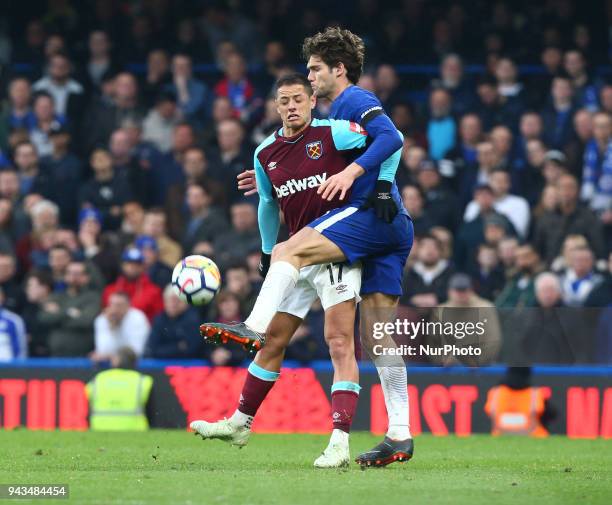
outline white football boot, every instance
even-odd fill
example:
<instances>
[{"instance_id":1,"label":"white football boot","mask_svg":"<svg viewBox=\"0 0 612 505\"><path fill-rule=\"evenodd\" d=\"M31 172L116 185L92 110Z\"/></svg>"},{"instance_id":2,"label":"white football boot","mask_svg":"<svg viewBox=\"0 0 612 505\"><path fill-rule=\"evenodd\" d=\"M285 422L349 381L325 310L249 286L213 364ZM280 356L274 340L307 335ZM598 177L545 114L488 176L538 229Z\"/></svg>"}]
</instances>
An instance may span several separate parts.
<instances>
[{"instance_id":1,"label":"white football boot","mask_svg":"<svg viewBox=\"0 0 612 505\"><path fill-rule=\"evenodd\" d=\"M243 447L247 445L251 432L250 428L245 425L238 425L234 423L229 419L224 419L219 421L210 423L202 420L197 420L190 423L190 427L195 433L200 435L204 439L218 439L239 447Z\"/></svg>"},{"instance_id":2,"label":"white football boot","mask_svg":"<svg viewBox=\"0 0 612 505\"><path fill-rule=\"evenodd\" d=\"M348 434L340 430L334 429L329 443L323 453L314 461L314 467L319 468L339 468L348 467L350 462L349 439Z\"/></svg>"}]
</instances>

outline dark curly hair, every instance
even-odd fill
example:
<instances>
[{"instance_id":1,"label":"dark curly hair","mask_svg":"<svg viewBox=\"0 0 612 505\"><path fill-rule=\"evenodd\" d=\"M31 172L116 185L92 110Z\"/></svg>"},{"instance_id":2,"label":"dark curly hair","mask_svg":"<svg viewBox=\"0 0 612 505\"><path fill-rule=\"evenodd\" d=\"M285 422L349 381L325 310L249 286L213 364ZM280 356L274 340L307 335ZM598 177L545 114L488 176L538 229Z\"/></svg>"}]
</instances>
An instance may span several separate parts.
<instances>
[{"instance_id":1,"label":"dark curly hair","mask_svg":"<svg viewBox=\"0 0 612 505\"><path fill-rule=\"evenodd\" d=\"M304 57L307 61L312 55L320 57L323 62L331 68L341 63L346 67L348 81L355 83L358 81L363 71L363 67L365 51L365 46L361 38L347 29L342 29L338 27L329 27L325 30L305 39L303 44L302 51Z\"/></svg>"}]
</instances>

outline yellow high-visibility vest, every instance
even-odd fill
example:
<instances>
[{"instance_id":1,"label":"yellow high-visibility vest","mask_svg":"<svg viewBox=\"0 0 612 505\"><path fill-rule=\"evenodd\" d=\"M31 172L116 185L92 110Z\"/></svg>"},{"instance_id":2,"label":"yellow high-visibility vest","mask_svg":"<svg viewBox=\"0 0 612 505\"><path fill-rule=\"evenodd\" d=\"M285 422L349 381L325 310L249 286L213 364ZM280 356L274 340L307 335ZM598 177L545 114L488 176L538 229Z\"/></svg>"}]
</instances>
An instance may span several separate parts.
<instances>
[{"instance_id":1,"label":"yellow high-visibility vest","mask_svg":"<svg viewBox=\"0 0 612 505\"><path fill-rule=\"evenodd\" d=\"M150 428L145 413L145 407L150 394L153 382L152 377L140 373L134 370L120 369L111 369L99 373L87 384L86 389L90 407L90 429L101 431L144 431Z\"/></svg>"}]
</instances>

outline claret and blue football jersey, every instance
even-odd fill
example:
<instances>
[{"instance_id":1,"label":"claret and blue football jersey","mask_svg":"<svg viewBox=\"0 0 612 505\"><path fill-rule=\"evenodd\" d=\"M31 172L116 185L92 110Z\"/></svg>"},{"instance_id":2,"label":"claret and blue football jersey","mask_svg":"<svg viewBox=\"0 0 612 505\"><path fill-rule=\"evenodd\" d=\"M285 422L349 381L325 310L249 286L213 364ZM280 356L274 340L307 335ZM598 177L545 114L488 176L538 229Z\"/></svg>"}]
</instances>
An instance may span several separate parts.
<instances>
[{"instance_id":1,"label":"claret and blue football jersey","mask_svg":"<svg viewBox=\"0 0 612 505\"><path fill-rule=\"evenodd\" d=\"M372 94L356 86L350 86L334 101L331 110L331 120L315 120L303 131L293 137L282 137L282 129L269 136L256 150L254 164L260 200L258 215L263 251L270 254L276 242L280 222L279 209L283 211L291 235L306 225L312 227L337 245L344 253L349 262L363 260L362 293L380 292L400 296L403 269L413 243L413 227L409 216L402 203L394 178L401 156L402 137L385 114L377 98ZM316 191L328 178L341 171L353 161L357 161L366 171L354 181L344 207L338 195L329 202L321 198ZM378 178L392 182L392 196L401 210L391 224L377 218L374 209L360 209L374 189ZM378 147L368 140L371 135L364 126L365 122L378 136ZM380 164L376 160L386 151L390 154Z\"/></svg>"},{"instance_id":2,"label":"claret and blue football jersey","mask_svg":"<svg viewBox=\"0 0 612 505\"><path fill-rule=\"evenodd\" d=\"M338 195L330 201L324 200L317 193L318 187L328 178L342 171L351 161L350 153L366 146L367 133L357 124L340 120L313 119L310 125L297 135L290 137L282 137L282 131L273 132L255 151L254 164L260 198L265 202L276 201L283 212L287 226L291 235L328 211L343 205ZM277 238L266 235L261 237L264 243L263 252L270 252ZM268 220L271 215L263 217Z\"/></svg>"}]
</instances>

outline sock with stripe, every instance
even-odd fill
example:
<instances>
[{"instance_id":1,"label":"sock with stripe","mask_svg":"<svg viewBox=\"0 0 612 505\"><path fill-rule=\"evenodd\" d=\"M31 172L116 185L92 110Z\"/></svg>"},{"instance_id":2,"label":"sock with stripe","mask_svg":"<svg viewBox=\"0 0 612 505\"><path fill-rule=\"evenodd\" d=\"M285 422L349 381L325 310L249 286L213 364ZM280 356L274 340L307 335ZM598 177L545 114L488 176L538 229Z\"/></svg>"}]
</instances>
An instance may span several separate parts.
<instances>
[{"instance_id":1,"label":"sock with stripe","mask_svg":"<svg viewBox=\"0 0 612 505\"><path fill-rule=\"evenodd\" d=\"M270 322L278 310L281 303L293 287L295 287L300 271L287 261L277 261L272 264L266 276L254 306L249 317L245 320L245 324L254 331L261 333L265 333Z\"/></svg>"},{"instance_id":2,"label":"sock with stripe","mask_svg":"<svg viewBox=\"0 0 612 505\"><path fill-rule=\"evenodd\" d=\"M238 426L245 426L250 428L254 417L260 406L280 375L280 372L273 372L266 370L253 362L249 365L247 374L240 397L239 404L237 409L230 419L230 421Z\"/></svg>"},{"instance_id":3,"label":"sock with stripe","mask_svg":"<svg viewBox=\"0 0 612 505\"><path fill-rule=\"evenodd\" d=\"M339 430L347 434L350 432L351 425L356 411L360 388L359 384L349 381L341 381L333 384L331 389L332 403L331 401L332 411L332 419L334 431ZM332 433L332 438L335 436Z\"/></svg>"}]
</instances>

